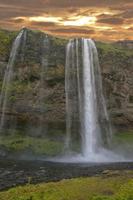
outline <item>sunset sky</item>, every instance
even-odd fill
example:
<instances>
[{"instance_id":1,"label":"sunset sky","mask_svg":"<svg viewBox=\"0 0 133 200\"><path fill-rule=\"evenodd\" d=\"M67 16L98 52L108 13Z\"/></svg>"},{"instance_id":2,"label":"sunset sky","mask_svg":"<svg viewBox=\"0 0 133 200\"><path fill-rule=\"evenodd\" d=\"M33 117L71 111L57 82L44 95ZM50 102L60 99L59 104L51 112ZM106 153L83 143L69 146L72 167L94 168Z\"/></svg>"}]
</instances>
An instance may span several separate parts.
<instances>
[{"instance_id":1,"label":"sunset sky","mask_svg":"<svg viewBox=\"0 0 133 200\"><path fill-rule=\"evenodd\" d=\"M0 0L0 28L7 29L20 29L25 26L29 28L42 30L52 34L71 37L82 36L89 37L93 38L97 40L111 41L118 40L123 40L127 39L129 40L133 40L133 0Z\"/></svg>"}]
</instances>

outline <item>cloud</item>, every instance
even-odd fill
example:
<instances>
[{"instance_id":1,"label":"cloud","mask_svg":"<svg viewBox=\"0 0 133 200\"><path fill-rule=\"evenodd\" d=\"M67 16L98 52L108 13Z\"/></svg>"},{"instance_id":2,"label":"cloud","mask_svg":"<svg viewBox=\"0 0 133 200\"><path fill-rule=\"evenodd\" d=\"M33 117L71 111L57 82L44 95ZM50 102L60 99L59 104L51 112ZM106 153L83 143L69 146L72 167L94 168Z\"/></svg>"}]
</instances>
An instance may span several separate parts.
<instances>
[{"instance_id":1,"label":"cloud","mask_svg":"<svg viewBox=\"0 0 133 200\"><path fill-rule=\"evenodd\" d=\"M126 30L130 31L133 31L133 27L131 27Z\"/></svg>"},{"instance_id":2,"label":"cloud","mask_svg":"<svg viewBox=\"0 0 133 200\"><path fill-rule=\"evenodd\" d=\"M34 21L30 22L30 25L33 26L31 25L36 26L42 27L40 26L45 27L49 27L53 26L51 27L56 26L56 23L52 22L39 22Z\"/></svg>"},{"instance_id":3,"label":"cloud","mask_svg":"<svg viewBox=\"0 0 133 200\"><path fill-rule=\"evenodd\" d=\"M65 33L78 34L93 34L96 32L93 30L83 29L73 28L69 29L71 28L65 29L61 28L57 28L57 29L50 30L51 32L58 33Z\"/></svg>"},{"instance_id":4,"label":"cloud","mask_svg":"<svg viewBox=\"0 0 133 200\"><path fill-rule=\"evenodd\" d=\"M18 0L1 0L1 4L8 5L8 6L13 5L14 5L14 7L26 7L30 6L31 7L35 7L42 8L43 5L43 8L49 7L52 8L62 8L67 7L71 8L78 7L91 7L89 6L96 7L108 7L114 5L115 7L121 5L125 4L126 5L132 3L132 0L126 0L126 3L125 0L107 0L109 1L101 0L75 0L71 1L67 0Z\"/></svg>"},{"instance_id":5,"label":"cloud","mask_svg":"<svg viewBox=\"0 0 133 200\"><path fill-rule=\"evenodd\" d=\"M0 0L0 26L5 28L12 29L19 29L23 26L26 26L32 28L49 31L54 34L62 34L67 36L72 35L77 35L84 36L90 35L100 39L106 38L107 40L111 40L120 37L119 39L126 37L133 38L131 34L133 14L133 1L131 0L97 0L35 0ZM117 32L121 32L121 34L117 36ZM94 19L91 24L91 19ZM108 33L105 36L105 32Z\"/></svg>"},{"instance_id":6,"label":"cloud","mask_svg":"<svg viewBox=\"0 0 133 200\"><path fill-rule=\"evenodd\" d=\"M17 23L24 23L25 20L23 18L19 18L17 19L11 20L12 22Z\"/></svg>"},{"instance_id":7,"label":"cloud","mask_svg":"<svg viewBox=\"0 0 133 200\"><path fill-rule=\"evenodd\" d=\"M120 15L124 18L133 18L133 10L129 10L124 12Z\"/></svg>"},{"instance_id":8,"label":"cloud","mask_svg":"<svg viewBox=\"0 0 133 200\"><path fill-rule=\"evenodd\" d=\"M30 11L27 7L23 8L19 9L21 8L10 7L10 6L8 7L4 6L0 6L0 20L3 19L8 19L18 17L25 17L37 15L41 14L40 10L35 10L37 9L32 10L31 8Z\"/></svg>"},{"instance_id":9,"label":"cloud","mask_svg":"<svg viewBox=\"0 0 133 200\"><path fill-rule=\"evenodd\" d=\"M114 25L120 25L124 23L124 19L122 18L117 18L111 17L109 18L105 18L97 20L98 23L102 23Z\"/></svg>"}]
</instances>

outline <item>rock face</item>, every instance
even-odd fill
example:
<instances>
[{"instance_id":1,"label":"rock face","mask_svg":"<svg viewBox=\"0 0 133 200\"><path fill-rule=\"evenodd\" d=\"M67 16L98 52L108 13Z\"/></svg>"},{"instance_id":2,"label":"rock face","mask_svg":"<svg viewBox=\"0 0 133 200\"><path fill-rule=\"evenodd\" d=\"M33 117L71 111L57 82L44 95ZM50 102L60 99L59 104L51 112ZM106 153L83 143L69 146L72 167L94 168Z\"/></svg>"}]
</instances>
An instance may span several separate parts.
<instances>
[{"instance_id":1,"label":"rock face","mask_svg":"<svg viewBox=\"0 0 133 200\"><path fill-rule=\"evenodd\" d=\"M130 48L129 41L127 47L125 47L125 43L123 42L124 46L119 47L119 45L115 44L102 44L98 43L97 45L99 54L100 61L100 65L102 70L103 83L105 95L107 102L109 112L111 117L112 123L117 129L130 128L132 127L133 121L133 68L133 52ZM129 44L129 48L127 48L128 46Z\"/></svg>"},{"instance_id":2,"label":"rock face","mask_svg":"<svg viewBox=\"0 0 133 200\"><path fill-rule=\"evenodd\" d=\"M132 51L133 47L133 41L127 40L123 41L119 41L113 44L117 44L116 45L121 47L124 48L131 49Z\"/></svg>"},{"instance_id":3,"label":"rock face","mask_svg":"<svg viewBox=\"0 0 133 200\"><path fill-rule=\"evenodd\" d=\"M64 85L65 73L65 53L66 45L68 41L64 39L48 36L44 33L27 30L27 35L24 47L19 51L14 68L14 72L13 79L10 85L6 113L6 126L11 130L12 128L23 129L27 134L38 135L46 135L57 136L65 133L65 89ZM125 129L129 129L133 128L133 54L133 50L130 49L129 40L127 46L118 43L112 44L108 44L97 42L96 43L98 50L103 80L103 86L108 108L113 126L118 130ZM6 67L7 64L12 43L18 32L0 31L0 85L2 85L3 78ZM45 45L46 36L49 42Z\"/></svg>"}]
</instances>

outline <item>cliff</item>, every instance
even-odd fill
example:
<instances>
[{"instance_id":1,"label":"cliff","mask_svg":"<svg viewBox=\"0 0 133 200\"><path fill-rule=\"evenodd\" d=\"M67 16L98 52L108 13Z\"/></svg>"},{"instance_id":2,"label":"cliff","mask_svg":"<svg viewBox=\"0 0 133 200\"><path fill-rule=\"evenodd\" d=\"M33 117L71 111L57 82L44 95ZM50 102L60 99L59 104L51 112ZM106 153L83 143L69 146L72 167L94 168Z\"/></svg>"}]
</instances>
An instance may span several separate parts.
<instances>
[{"instance_id":1,"label":"cliff","mask_svg":"<svg viewBox=\"0 0 133 200\"><path fill-rule=\"evenodd\" d=\"M10 84L8 102L6 110L7 126L8 127L7 132L15 128L20 131L24 131L24 134L32 135L35 136L42 135L61 138L65 131L65 89L64 85L65 75L65 54L67 39L57 38L38 31L27 30L27 34L24 46L22 43L22 48L19 50L15 64L12 83ZM133 54L133 50L131 47L132 41L128 41L126 46L126 41L123 43L104 43L96 41L100 62L103 82L104 94L106 98L108 110L109 112L112 124L116 131L127 130L133 128ZM2 83L13 41L17 34L17 32L15 32L0 30L0 87ZM48 44L45 46L45 40L48 36Z\"/></svg>"}]
</instances>

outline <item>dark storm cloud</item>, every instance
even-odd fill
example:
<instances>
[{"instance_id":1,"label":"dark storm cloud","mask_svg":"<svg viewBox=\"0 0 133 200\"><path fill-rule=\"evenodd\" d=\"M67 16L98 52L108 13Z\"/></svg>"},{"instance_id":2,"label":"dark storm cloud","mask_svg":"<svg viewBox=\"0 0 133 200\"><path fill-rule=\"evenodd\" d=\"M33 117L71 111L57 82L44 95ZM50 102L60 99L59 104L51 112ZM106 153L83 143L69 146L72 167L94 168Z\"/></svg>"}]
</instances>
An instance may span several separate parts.
<instances>
[{"instance_id":1,"label":"dark storm cloud","mask_svg":"<svg viewBox=\"0 0 133 200\"><path fill-rule=\"evenodd\" d=\"M109 18L105 18L97 20L98 23L102 23L114 25L120 25L124 23L124 19L122 18L117 18L111 17Z\"/></svg>"}]
</instances>

